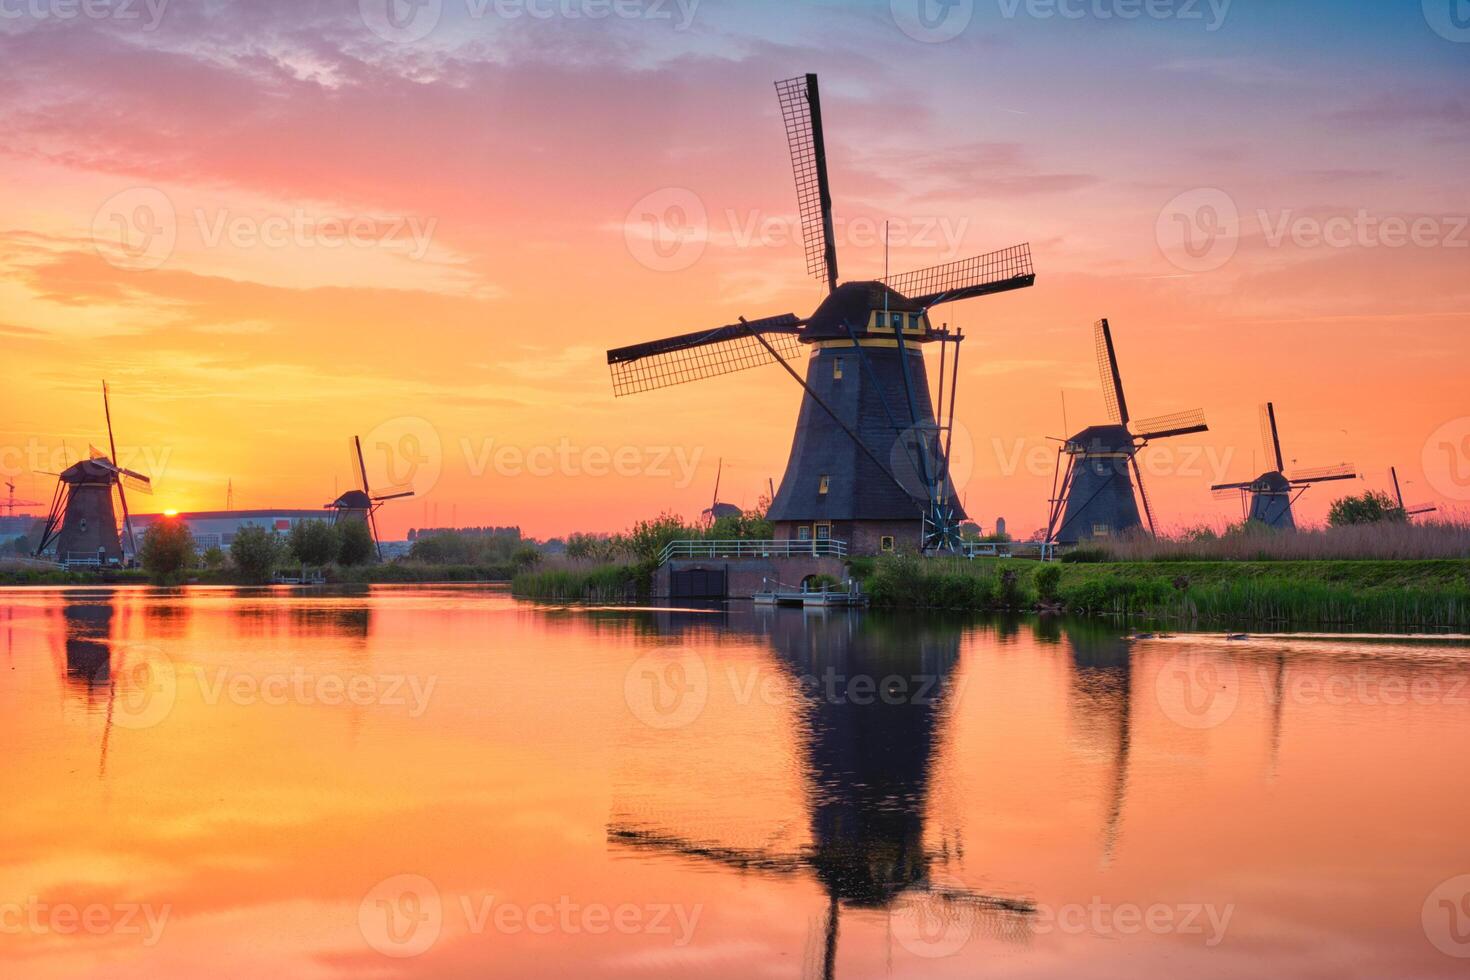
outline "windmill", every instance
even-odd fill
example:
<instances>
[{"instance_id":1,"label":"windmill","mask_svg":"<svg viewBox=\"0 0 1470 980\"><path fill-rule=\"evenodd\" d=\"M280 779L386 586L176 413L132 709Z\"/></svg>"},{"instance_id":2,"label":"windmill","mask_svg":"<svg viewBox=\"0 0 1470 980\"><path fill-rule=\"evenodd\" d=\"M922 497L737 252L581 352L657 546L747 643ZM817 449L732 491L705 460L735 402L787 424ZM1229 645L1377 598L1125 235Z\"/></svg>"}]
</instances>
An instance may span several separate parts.
<instances>
[{"instance_id":1,"label":"windmill","mask_svg":"<svg viewBox=\"0 0 1470 980\"><path fill-rule=\"evenodd\" d=\"M1357 475L1354 466L1348 464L1305 470L1295 470L1289 475L1286 470L1273 403L1267 402L1260 409L1261 433L1267 460L1274 463L1274 468L1247 482L1216 485L1211 488L1217 498L1226 499L1239 495L1244 509L1248 498L1248 520L1282 530L1296 530L1292 504L1311 486L1317 483L1356 479Z\"/></svg>"},{"instance_id":2,"label":"windmill","mask_svg":"<svg viewBox=\"0 0 1470 980\"><path fill-rule=\"evenodd\" d=\"M370 529L378 559L382 561L382 549L374 515L385 501L413 496L415 491L408 485L401 485L375 491L370 487L359 436L354 436L349 444L349 449L353 468L358 477L359 486L344 493L325 507L333 511L332 523L336 525L351 521L358 521L366 524Z\"/></svg>"},{"instance_id":3,"label":"windmill","mask_svg":"<svg viewBox=\"0 0 1470 980\"><path fill-rule=\"evenodd\" d=\"M719 489L723 466L723 459L720 459L717 468L717 474L711 507L701 512L701 519L706 527L710 526L721 517L740 517L743 513L739 507L728 503L722 503L719 499Z\"/></svg>"},{"instance_id":4,"label":"windmill","mask_svg":"<svg viewBox=\"0 0 1470 980\"><path fill-rule=\"evenodd\" d=\"M956 549L964 514L949 477L949 455L961 333L933 327L928 312L940 304L1031 286L1035 278L1028 244L912 272L839 284L825 146L817 78L810 74L775 84L795 174L808 273L826 284L828 295L806 319L789 312L607 351L614 394L620 396L691 382L773 363L779 364L805 391L783 481L768 511L778 537L794 539L846 538L855 553L868 553L908 541L928 551ZM932 402L922 348L940 343L939 395ZM944 412L946 353L953 344L947 421L935 416L935 403ZM791 364L806 346L809 350L805 380Z\"/></svg>"},{"instance_id":5,"label":"windmill","mask_svg":"<svg viewBox=\"0 0 1470 980\"><path fill-rule=\"evenodd\" d=\"M4 483L7 488L7 497L4 503L0 504L4 509L4 515L11 518L15 517L17 507L28 506L41 506L41 501L25 500L17 500L16 495L16 485L13 480L8 480Z\"/></svg>"},{"instance_id":6,"label":"windmill","mask_svg":"<svg viewBox=\"0 0 1470 980\"><path fill-rule=\"evenodd\" d=\"M1155 519L1138 462L1138 453L1151 442L1209 430L1201 409L1133 422L1129 414L1108 319L1101 319L1094 325L1096 353L1110 424L1089 426L1065 440L1059 451L1047 536L1049 542L1072 544L1095 537L1108 537L1141 528L1139 500L1151 534L1156 532ZM1067 459L1065 472L1061 466L1064 455Z\"/></svg>"},{"instance_id":7,"label":"windmill","mask_svg":"<svg viewBox=\"0 0 1470 980\"><path fill-rule=\"evenodd\" d=\"M57 488L34 555L38 557L51 550L62 564L122 564L124 555L111 493L116 487L130 554L137 554L124 487L151 495L151 481L147 476L116 465L117 454L110 413L109 388L104 380L102 387L110 457L91 446L88 459L77 462L59 474Z\"/></svg>"},{"instance_id":8,"label":"windmill","mask_svg":"<svg viewBox=\"0 0 1470 980\"><path fill-rule=\"evenodd\" d=\"M1399 511L1403 513L1405 519L1409 520L1418 515L1436 512L1438 508L1433 505L1421 504L1409 506L1405 505L1395 467L1390 467L1390 473L1394 489L1395 497Z\"/></svg>"}]
</instances>

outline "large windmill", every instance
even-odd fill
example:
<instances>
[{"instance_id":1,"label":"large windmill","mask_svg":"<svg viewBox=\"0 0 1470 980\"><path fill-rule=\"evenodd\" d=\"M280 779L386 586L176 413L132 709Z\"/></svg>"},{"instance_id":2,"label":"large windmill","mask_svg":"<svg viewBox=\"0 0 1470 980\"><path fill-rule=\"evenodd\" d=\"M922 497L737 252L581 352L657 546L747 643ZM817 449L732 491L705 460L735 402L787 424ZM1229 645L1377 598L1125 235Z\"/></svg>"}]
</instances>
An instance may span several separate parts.
<instances>
[{"instance_id":1,"label":"large windmill","mask_svg":"<svg viewBox=\"0 0 1470 980\"><path fill-rule=\"evenodd\" d=\"M110 456L91 447L89 459L80 461L58 474L58 483L34 556L50 552L63 564L122 565L124 556L113 500L114 487L122 512L129 553L137 554L124 487L151 495L151 482L148 477L116 464L117 454L110 413L109 388L104 380L102 388Z\"/></svg>"},{"instance_id":2,"label":"large windmill","mask_svg":"<svg viewBox=\"0 0 1470 980\"><path fill-rule=\"evenodd\" d=\"M354 436L349 446L351 460L355 474L359 481L359 486L344 493L326 507L333 512L332 522L335 526L350 521L364 522L370 529L378 559L382 561L382 549L374 515L385 501L413 496L415 492L411 486L402 485L374 491L370 486L359 436Z\"/></svg>"},{"instance_id":3,"label":"large windmill","mask_svg":"<svg viewBox=\"0 0 1470 980\"><path fill-rule=\"evenodd\" d=\"M1050 513L1047 541L1070 544L1097 537L1111 537L1141 528L1139 500L1151 534L1157 528L1138 462L1138 452L1156 440L1208 431L1202 409L1133 422L1128 409L1108 319L1095 323L1095 341L1098 366L1111 424L1089 426L1065 440L1059 452Z\"/></svg>"},{"instance_id":4,"label":"large windmill","mask_svg":"<svg viewBox=\"0 0 1470 980\"><path fill-rule=\"evenodd\" d=\"M965 514L955 495L948 468L960 334L932 325L928 312L939 304L1031 286L1034 278L1029 244L878 280L839 282L817 77L810 74L776 83L795 174L808 272L827 285L828 295L807 319L785 313L608 351L615 396L686 383L772 363L780 364L805 390L786 471L768 512L780 538L846 539L855 553L869 553L900 544L932 550L954 550ZM946 350L954 344L947 419L941 423L931 399L923 346L940 342L939 409L944 412ZM789 362L800 357L802 344L809 348L805 380Z\"/></svg>"},{"instance_id":5,"label":"large windmill","mask_svg":"<svg viewBox=\"0 0 1470 980\"><path fill-rule=\"evenodd\" d=\"M1390 474L1394 489L1395 497L1399 511L1404 515L1405 520L1411 520L1414 516L1435 512L1439 509L1435 505L1419 504L1406 506L1403 497L1400 484L1396 471L1396 467L1390 467Z\"/></svg>"},{"instance_id":6,"label":"large windmill","mask_svg":"<svg viewBox=\"0 0 1470 980\"><path fill-rule=\"evenodd\" d=\"M1296 526L1292 504L1311 486L1317 483L1357 479L1356 468L1349 464L1286 472L1273 403L1261 405L1260 414L1262 441L1267 460L1275 466L1251 481L1212 486L1212 490L1221 500L1239 496L1244 507L1248 506L1247 519L1281 530L1294 530Z\"/></svg>"}]
</instances>

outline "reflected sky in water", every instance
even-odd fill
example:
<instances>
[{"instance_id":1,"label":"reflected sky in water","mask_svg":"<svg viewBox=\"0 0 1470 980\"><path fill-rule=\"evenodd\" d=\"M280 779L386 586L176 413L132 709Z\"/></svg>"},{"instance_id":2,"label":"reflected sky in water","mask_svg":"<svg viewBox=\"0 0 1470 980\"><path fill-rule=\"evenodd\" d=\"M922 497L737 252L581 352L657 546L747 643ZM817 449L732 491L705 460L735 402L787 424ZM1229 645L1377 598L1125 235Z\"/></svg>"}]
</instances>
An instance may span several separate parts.
<instances>
[{"instance_id":1,"label":"reflected sky in water","mask_svg":"<svg viewBox=\"0 0 1470 980\"><path fill-rule=\"evenodd\" d=\"M6 749L0 817L0 959L25 977L316 976L892 976L1459 976L1470 946L1470 804L1470 646L1372 638L1169 636L1134 639L1100 624L952 620L839 611L558 609L519 603L493 588L390 587L307 594L267 590L12 590L0 592L0 733Z\"/></svg>"}]
</instances>

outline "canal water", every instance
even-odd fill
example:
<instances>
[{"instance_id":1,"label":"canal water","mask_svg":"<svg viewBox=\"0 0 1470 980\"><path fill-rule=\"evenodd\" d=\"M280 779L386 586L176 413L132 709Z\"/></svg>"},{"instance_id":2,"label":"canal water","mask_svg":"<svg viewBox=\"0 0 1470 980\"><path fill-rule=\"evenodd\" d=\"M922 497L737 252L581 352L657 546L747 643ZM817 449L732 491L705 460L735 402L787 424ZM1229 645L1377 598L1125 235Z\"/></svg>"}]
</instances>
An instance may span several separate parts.
<instances>
[{"instance_id":1,"label":"canal water","mask_svg":"<svg viewBox=\"0 0 1470 980\"><path fill-rule=\"evenodd\" d=\"M486 587L378 587L354 591L80 589L0 591L0 974L33 978L686 976L1461 977L1470 966L1470 643L1373 637L1172 635L1128 639L1114 626L1046 621L991 622L833 610L556 608L532 605Z\"/></svg>"}]
</instances>

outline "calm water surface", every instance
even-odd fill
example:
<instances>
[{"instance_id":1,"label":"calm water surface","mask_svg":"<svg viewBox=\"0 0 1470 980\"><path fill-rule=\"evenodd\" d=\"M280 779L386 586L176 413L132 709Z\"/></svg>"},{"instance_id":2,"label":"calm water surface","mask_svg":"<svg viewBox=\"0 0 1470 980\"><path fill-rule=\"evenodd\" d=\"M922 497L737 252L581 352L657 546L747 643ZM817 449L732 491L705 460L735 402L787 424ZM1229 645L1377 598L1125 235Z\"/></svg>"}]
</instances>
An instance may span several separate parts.
<instances>
[{"instance_id":1,"label":"calm water surface","mask_svg":"<svg viewBox=\"0 0 1470 980\"><path fill-rule=\"evenodd\" d=\"M951 622L844 612L554 609L525 605L494 589L433 587L309 595L253 590L14 590L0 592L0 974L30 977L701 976L1464 977L1470 962L1470 645L1354 638L1178 636L1131 640L1098 625Z\"/></svg>"}]
</instances>

